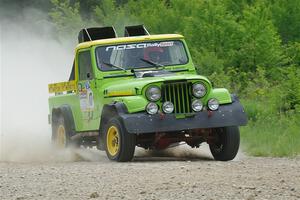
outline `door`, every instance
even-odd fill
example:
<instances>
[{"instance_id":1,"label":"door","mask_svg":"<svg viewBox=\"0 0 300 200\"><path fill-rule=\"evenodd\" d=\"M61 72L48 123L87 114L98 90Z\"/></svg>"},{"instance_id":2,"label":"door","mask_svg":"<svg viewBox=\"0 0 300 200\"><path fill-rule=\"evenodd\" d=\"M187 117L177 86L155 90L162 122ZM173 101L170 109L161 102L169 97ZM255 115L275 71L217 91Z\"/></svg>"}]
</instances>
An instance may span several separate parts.
<instances>
[{"instance_id":1,"label":"door","mask_svg":"<svg viewBox=\"0 0 300 200\"><path fill-rule=\"evenodd\" d=\"M79 51L77 58L78 60L78 95L80 103L80 108L82 113L83 127L84 129L88 129L89 124L93 118L94 110L94 94L92 88L93 88L94 80L93 82L94 77L92 68L91 55L90 49L86 50Z\"/></svg>"}]
</instances>

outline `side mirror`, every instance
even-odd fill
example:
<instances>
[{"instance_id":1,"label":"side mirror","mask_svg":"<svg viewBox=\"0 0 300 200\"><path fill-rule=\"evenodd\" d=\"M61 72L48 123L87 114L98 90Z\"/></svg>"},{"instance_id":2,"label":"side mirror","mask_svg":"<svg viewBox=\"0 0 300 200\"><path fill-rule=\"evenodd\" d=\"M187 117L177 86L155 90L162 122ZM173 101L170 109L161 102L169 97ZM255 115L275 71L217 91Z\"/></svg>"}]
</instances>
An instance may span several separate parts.
<instances>
[{"instance_id":1,"label":"side mirror","mask_svg":"<svg viewBox=\"0 0 300 200\"><path fill-rule=\"evenodd\" d=\"M87 79L90 79L91 77L91 75L88 71L87 75Z\"/></svg>"}]
</instances>

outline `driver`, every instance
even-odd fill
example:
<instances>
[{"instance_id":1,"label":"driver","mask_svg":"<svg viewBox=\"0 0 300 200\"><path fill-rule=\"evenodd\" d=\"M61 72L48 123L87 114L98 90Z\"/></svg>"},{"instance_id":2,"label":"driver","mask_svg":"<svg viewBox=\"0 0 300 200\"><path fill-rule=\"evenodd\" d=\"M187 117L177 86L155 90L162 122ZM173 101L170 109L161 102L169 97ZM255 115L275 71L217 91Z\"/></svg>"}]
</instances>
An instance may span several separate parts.
<instances>
[{"instance_id":1,"label":"driver","mask_svg":"<svg viewBox=\"0 0 300 200\"><path fill-rule=\"evenodd\" d=\"M153 62L159 63L161 62L163 57L164 51L161 47L149 47L145 49L144 54L144 58L145 60L149 60Z\"/></svg>"}]
</instances>

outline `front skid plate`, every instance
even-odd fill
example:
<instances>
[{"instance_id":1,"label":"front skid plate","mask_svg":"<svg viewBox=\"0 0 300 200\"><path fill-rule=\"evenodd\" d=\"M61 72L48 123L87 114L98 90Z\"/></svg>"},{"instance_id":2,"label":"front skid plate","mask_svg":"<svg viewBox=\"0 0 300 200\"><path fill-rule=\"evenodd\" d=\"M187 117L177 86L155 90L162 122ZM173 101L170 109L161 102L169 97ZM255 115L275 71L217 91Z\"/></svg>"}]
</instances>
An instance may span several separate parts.
<instances>
[{"instance_id":1,"label":"front skid plate","mask_svg":"<svg viewBox=\"0 0 300 200\"><path fill-rule=\"evenodd\" d=\"M167 114L162 118L159 114L151 115L146 113L124 114L119 115L123 120L124 124L126 128L129 133L137 134L144 133L162 132L177 131L188 130L202 128L211 128L231 126L241 126L247 124L247 117L243 107L237 100L231 104L221 105L217 111L204 111L196 113L193 117L189 117L181 119L176 119L175 114Z\"/></svg>"}]
</instances>

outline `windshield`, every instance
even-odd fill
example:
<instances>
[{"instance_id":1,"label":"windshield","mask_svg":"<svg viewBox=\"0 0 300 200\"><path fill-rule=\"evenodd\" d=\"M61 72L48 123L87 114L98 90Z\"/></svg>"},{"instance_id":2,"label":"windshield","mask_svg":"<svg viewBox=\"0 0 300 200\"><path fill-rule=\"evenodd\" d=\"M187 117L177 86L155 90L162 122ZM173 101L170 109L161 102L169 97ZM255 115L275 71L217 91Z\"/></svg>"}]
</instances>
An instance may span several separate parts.
<instances>
[{"instance_id":1,"label":"windshield","mask_svg":"<svg viewBox=\"0 0 300 200\"><path fill-rule=\"evenodd\" d=\"M188 63L188 58L183 43L180 41L155 41L153 42L148 42L134 43L122 44L106 46L101 46L96 48L96 55L98 68L103 71L122 70L141 68L154 67L160 67L174 65L180 65Z\"/></svg>"}]
</instances>

